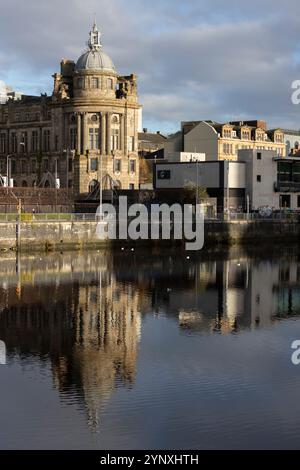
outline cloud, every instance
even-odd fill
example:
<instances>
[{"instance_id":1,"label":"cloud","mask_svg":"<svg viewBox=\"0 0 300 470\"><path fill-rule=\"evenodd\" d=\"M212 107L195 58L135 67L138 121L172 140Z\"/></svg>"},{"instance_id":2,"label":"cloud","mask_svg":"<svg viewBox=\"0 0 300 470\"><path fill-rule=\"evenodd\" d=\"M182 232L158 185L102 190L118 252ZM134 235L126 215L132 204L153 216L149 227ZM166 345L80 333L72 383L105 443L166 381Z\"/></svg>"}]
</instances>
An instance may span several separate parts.
<instances>
[{"instance_id":1,"label":"cloud","mask_svg":"<svg viewBox=\"0 0 300 470\"><path fill-rule=\"evenodd\" d=\"M141 0L70 0L63 3L57 0L26 0L1 0L0 35L0 78L25 91L39 93L44 90L51 94L52 82L51 74L58 69L61 57L76 59L85 47L88 33L95 11L99 26L103 34L103 43L106 51L113 59L120 74L135 72L139 75L140 100L144 107L145 126L154 125L162 130L174 130L182 119L214 119L221 121L236 118L264 118L273 126L286 126L300 128L298 107L291 104L291 83L300 77L300 51L299 47L300 15L300 4L294 0L288 0L282 4L269 0L254 0L249 4L235 0L204 0L200 1L157 0L147 3Z\"/></svg>"}]
</instances>

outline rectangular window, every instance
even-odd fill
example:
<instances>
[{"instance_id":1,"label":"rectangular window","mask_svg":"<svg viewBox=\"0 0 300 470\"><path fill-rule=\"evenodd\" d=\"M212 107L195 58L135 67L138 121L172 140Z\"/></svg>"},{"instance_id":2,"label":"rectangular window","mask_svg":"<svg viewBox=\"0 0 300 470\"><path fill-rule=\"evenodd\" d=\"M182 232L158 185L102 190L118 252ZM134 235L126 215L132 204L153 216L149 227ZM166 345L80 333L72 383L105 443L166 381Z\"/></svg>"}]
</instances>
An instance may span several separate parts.
<instances>
[{"instance_id":1,"label":"rectangular window","mask_svg":"<svg viewBox=\"0 0 300 470\"><path fill-rule=\"evenodd\" d=\"M257 175L257 182L259 182L259 184L262 180L262 179L261 175Z\"/></svg>"},{"instance_id":2,"label":"rectangular window","mask_svg":"<svg viewBox=\"0 0 300 470\"><path fill-rule=\"evenodd\" d=\"M6 151L6 134L1 134L0 137L0 153L4 154Z\"/></svg>"},{"instance_id":3,"label":"rectangular window","mask_svg":"<svg viewBox=\"0 0 300 470\"><path fill-rule=\"evenodd\" d=\"M121 172L121 161L120 159L116 159L115 161L114 159L114 171L117 172Z\"/></svg>"},{"instance_id":4,"label":"rectangular window","mask_svg":"<svg viewBox=\"0 0 300 470\"><path fill-rule=\"evenodd\" d=\"M277 166L277 172L278 172L277 176L278 182L291 182L292 180L292 165L288 162L279 162Z\"/></svg>"},{"instance_id":5,"label":"rectangular window","mask_svg":"<svg viewBox=\"0 0 300 470\"><path fill-rule=\"evenodd\" d=\"M90 171L98 171L98 159L94 158L93 157L90 161Z\"/></svg>"},{"instance_id":6,"label":"rectangular window","mask_svg":"<svg viewBox=\"0 0 300 470\"><path fill-rule=\"evenodd\" d=\"M11 162L10 168L11 174L16 174L16 162L15 160L11 160L10 164Z\"/></svg>"},{"instance_id":7,"label":"rectangular window","mask_svg":"<svg viewBox=\"0 0 300 470\"><path fill-rule=\"evenodd\" d=\"M108 89L112 90L113 88L113 81L110 77L108 80Z\"/></svg>"},{"instance_id":8,"label":"rectangular window","mask_svg":"<svg viewBox=\"0 0 300 470\"><path fill-rule=\"evenodd\" d=\"M70 158L68 160L68 172L73 172L73 160L74 159Z\"/></svg>"},{"instance_id":9,"label":"rectangular window","mask_svg":"<svg viewBox=\"0 0 300 470\"><path fill-rule=\"evenodd\" d=\"M129 164L130 169L130 173L135 173L136 169L136 161L134 160L130 160L130 166Z\"/></svg>"},{"instance_id":10,"label":"rectangular window","mask_svg":"<svg viewBox=\"0 0 300 470\"><path fill-rule=\"evenodd\" d=\"M258 154L257 152L257 160L261 160L262 159L262 155L260 151Z\"/></svg>"},{"instance_id":11,"label":"rectangular window","mask_svg":"<svg viewBox=\"0 0 300 470\"><path fill-rule=\"evenodd\" d=\"M84 82L83 78L78 78L77 83L78 90L79 89L83 89L84 83Z\"/></svg>"},{"instance_id":12,"label":"rectangular window","mask_svg":"<svg viewBox=\"0 0 300 470\"><path fill-rule=\"evenodd\" d=\"M21 173L23 174L27 174L28 166L26 161L22 160L21 165Z\"/></svg>"},{"instance_id":13,"label":"rectangular window","mask_svg":"<svg viewBox=\"0 0 300 470\"><path fill-rule=\"evenodd\" d=\"M45 130L43 136L43 150L46 152L50 151L50 130Z\"/></svg>"},{"instance_id":14,"label":"rectangular window","mask_svg":"<svg viewBox=\"0 0 300 470\"><path fill-rule=\"evenodd\" d=\"M55 135L55 151L58 151L59 147L59 136L57 135Z\"/></svg>"},{"instance_id":15,"label":"rectangular window","mask_svg":"<svg viewBox=\"0 0 300 470\"><path fill-rule=\"evenodd\" d=\"M290 208L291 206L291 196L289 195L280 195L280 208Z\"/></svg>"},{"instance_id":16,"label":"rectangular window","mask_svg":"<svg viewBox=\"0 0 300 470\"><path fill-rule=\"evenodd\" d=\"M129 138L129 152L133 152L134 150L134 138L135 137L131 136Z\"/></svg>"},{"instance_id":17,"label":"rectangular window","mask_svg":"<svg viewBox=\"0 0 300 470\"><path fill-rule=\"evenodd\" d=\"M300 197L298 194L297 199L297 207L300 208Z\"/></svg>"},{"instance_id":18,"label":"rectangular window","mask_svg":"<svg viewBox=\"0 0 300 470\"><path fill-rule=\"evenodd\" d=\"M91 81L92 88L96 89L99 88L99 79L95 77L93 77Z\"/></svg>"},{"instance_id":19,"label":"rectangular window","mask_svg":"<svg viewBox=\"0 0 300 470\"><path fill-rule=\"evenodd\" d=\"M112 129L111 144L112 150L118 150L119 148L119 129Z\"/></svg>"},{"instance_id":20,"label":"rectangular window","mask_svg":"<svg viewBox=\"0 0 300 470\"><path fill-rule=\"evenodd\" d=\"M12 153L17 153L17 136L15 132L11 134L11 149Z\"/></svg>"},{"instance_id":21,"label":"rectangular window","mask_svg":"<svg viewBox=\"0 0 300 470\"><path fill-rule=\"evenodd\" d=\"M39 141L38 131L32 131L31 140L31 150L32 152L36 152L38 149L38 139Z\"/></svg>"},{"instance_id":22,"label":"rectangular window","mask_svg":"<svg viewBox=\"0 0 300 470\"><path fill-rule=\"evenodd\" d=\"M294 162L292 166L292 168L293 182L298 183L300 183L300 163Z\"/></svg>"},{"instance_id":23,"label":"rectangular window","mask_svg":"<svg viewBox=\"0 0 300 470\"><path fill-rule=\"evenodd\" d=\"M134 184L132 183L129 184L129 189L132 190L136 189L135 188Z\"/></svg>"},{"instance_id":24,"label":"rectangular window","mask_svg":"<svg viewBox=\"0 0 300 470\"><path fill-rule=\"evenodd\" d=\"M27 132L23 132L21 138L20 147L21 153L27 153L28 147L28 136Z\"/></svg>"},{"instance_id":25,"label":"rectangular window","mask_svg":"<svg viewBox=\"0 0 300 470\"><path fill-rule=\"evenodd\" d=\"M71 150L75 150L76 149L77 139L77 129L75 128L71 128L70 131L70 146Z\"/></svg>"},{"instance_id":26,"label":"rectangular window","mask_svg":"<svg viewBox=\"0 0 300 470\"><path fill-rule=\"evenodd\" d=\"M36 171L37 166L37 162L34 158L31 162L31 169L32 173L35 173Z\"/></svg>"},{"instance_id":27,"label":"rectangular window","mask_svg":"<svg viewBox=\"0 0 300 470\"><path fill-rule=\"evenodd\" d=\"M43 171L45 172L49 171L49 163L48 159L44 159L43 162Z\"/></svg>"},{"instance_id":28,"label":"rectangular window","mask_svg":"<svg viewBox=\"0 0 300 470\"><path fill-rule=\"evenodd\" d=\"M98 150L99 148L99 128L90 128L89 131L89 146L90 150L94 150L94 149Z\"/></svg>"}]
</instances>

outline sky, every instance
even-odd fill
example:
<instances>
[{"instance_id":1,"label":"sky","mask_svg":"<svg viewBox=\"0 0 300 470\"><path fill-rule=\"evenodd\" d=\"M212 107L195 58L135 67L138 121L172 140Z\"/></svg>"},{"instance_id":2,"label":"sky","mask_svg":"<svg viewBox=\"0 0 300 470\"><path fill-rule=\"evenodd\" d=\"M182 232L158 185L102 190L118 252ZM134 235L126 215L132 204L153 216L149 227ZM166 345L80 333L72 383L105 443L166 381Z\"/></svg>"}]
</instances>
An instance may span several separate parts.
<instances>
[{"instance_id":1,"label":"sky","mask_svg":"<svg viewBox=\"0 0 300 470\"><path fill-rule=\"evenodd\" d=\"M179 130L181 121L210 119L222 122L234 120L265 119L270 127L300 129L300 105L291 104L292 82L300 79L300 0L252 0L248 2L237 0L84 0L0 0L0 78L17 90L31 94L52 93L52 74L59 70L61 58L76 60L85 49L89 31L95 15L101 32L104 51L111 56L119 74L137 73L138 77L139 100L143 107L143 126L153 131L168 133Z\"/></svg>"}]
</instances>

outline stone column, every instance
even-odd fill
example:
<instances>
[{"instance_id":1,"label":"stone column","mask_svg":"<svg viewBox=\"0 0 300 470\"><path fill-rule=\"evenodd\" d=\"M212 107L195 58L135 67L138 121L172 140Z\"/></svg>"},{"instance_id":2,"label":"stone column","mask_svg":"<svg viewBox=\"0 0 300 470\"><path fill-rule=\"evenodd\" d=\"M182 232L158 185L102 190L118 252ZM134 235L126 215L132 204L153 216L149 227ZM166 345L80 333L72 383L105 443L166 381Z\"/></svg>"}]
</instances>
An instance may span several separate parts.
<instances>
[{"instance_id":1,"label":"stone column","mask_svg":"<svg viewBox=\"0 0 300 470\"><path fill-rule=\"evenodd\" d=\"M105 113L101 113L101 151L101 155L106 155L106 115Z\"/></svg>"},{"instance_id":2,"label":"stone column","mask_svg":"<svg viewBox=\"0 0 300 470\"><path fill-rule=\"evenodd\" d=\"M108 112L106 116L107 135L107 145L106 147L108 156L110 154L111 154L111 119L111 113Z\"/></svg>"},{"instance_id":3,"label":"stone column","mask_svg":"<svg viewBox=\"0 0 300 470\"><path fill-rule=\"evenodd\" d=\"M81 153L81 128L82 130L81 121L81 114L79 113L78 112L76 117L77 123L77 138L76 151L79 156Z\"/></svg>"},{"instance_id":4,"label":"stone column","mask_svg":"<svg viewBox=\"0 0 300 470\"><path fill-rule=\"evenodd\" d=\"M87 149L88 149L88 132L87 117L87 113L84 113L83 116L83 154L85 154Z\"/></svg>"},{"instance_id":5,"label":"stone column","mask_svg":"<svg viewBox=\"0 0 300 470\"><path fill-rule=\"evenodd\" d=\"M125 107L124 124L124 154L126 157L128 153L127 136L127 120L128 122L127 115L127 107Z\"/></svg>"},{"instance_id":6,"label":"stone column","mask_svg":"<svg viewBox=\"0 0 300 470\"><path fill-rule=\"evenodd\" d=\"M122 114L120 114L120 135L119 149L124 153L124 115Z\"/></svg>"}]
</instances>

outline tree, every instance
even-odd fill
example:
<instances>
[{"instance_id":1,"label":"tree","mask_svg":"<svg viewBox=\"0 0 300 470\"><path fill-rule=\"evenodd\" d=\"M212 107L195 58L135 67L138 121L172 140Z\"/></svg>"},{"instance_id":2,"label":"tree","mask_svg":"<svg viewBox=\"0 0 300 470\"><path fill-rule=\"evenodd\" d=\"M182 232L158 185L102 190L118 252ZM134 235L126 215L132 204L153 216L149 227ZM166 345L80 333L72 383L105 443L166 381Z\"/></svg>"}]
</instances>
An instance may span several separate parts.
<instances>
[{"instance_id":1,"label":"tree","mask_svg":"<svg viewBox=\"0 0 300 470\"><path fill-rule=\"evenodd\" d=\"M194 200L199 203L204 203L209 197L208 192L207 194L207 189L201 186L197 186L195 183L190 181L184 185L184 189L186 192L188 196L188 198Z\"/></svg>"}]
</instances>

